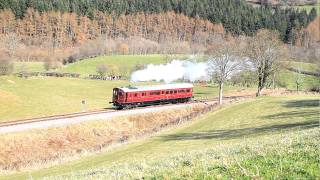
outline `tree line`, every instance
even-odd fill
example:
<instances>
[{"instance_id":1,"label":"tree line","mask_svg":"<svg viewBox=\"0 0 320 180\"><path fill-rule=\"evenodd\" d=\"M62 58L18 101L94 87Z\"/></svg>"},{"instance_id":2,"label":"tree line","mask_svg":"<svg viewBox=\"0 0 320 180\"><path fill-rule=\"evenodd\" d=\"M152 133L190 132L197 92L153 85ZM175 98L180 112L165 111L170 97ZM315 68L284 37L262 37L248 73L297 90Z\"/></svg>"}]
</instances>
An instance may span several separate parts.
<instances>
[{"instance_id":1,"label":"tree line","mask_svg":"<svg viewBox=\"0 0 320 180\"><path fill-rule=\"evenodd\" d=\"M31 41L27 44L39 45L44 42L51 42L56 47L72 45L76 45L84 41L95 39L103 35L113 39L118 38L126 38L136 36L151 40L158 42L170 41L190 41L206 43L211 40L208 37L216 33L224 34L224 27L220 24L214 24L208 21L197 18L190 18L184 15L170 12L155 14L149 14L141 13L129 15L122 15L115 19L113 15L105 14L99 11L95 11L93 19L90 19L85 16L78 16L74 13L64 13L52 11L41 13L29 8L22 19L15 19L13 12L10 10L4 10L0 12L0 35L6 35L12 33L16 33L24 42Z\"/></svg>"},{"instance_id":2,"label":"tree line","mask_svg":"<svg viewBox=\"0 0 320 180\"><path fill-rule=\"evenodd\" d=\"M27 14L28 9L33 8L41 14L47 12L53 12L74 13L79 16L84 16L90 19L95 19L97 11L112 15L112 18L117 18L123 15L128 15L140 13L150 14L157 13L170 12L181 13L189 17L202 18L210 21L214 23L222 23L227 32L237 35L253 35L260 29L265 29L278 30L280 34L280 38L285 42L292 42L295 38L294 30L303 28L317 16L316 10L314 7L309 14L305 10L285 9L278 7L272 7L269 5L265 5L258 7L254 7L241 0L132 0L128 1L122 0L64 0L54 1L32 0L11 0L7 1L0 1L0 9L11 9L14 15L18 19L23 19Z\"/></svg>"}]
</instances>

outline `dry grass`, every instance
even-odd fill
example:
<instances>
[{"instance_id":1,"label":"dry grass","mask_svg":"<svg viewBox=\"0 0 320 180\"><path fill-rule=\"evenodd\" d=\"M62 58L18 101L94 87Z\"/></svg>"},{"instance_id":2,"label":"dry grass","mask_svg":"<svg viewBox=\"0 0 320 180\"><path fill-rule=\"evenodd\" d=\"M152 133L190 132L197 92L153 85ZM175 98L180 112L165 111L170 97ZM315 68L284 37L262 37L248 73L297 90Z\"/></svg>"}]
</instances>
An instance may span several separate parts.
<instances>
[{"instance_id":1,"label":"dry grass","mask_svg":"<svg viewBox=\"0 0 320 180\"><path fill-rule=\"evenodd\" d=\"M34 167L44 166L54 162L69 160L83 154L90 152L95 152L103 150L112 145L126 142L129 140L148 135L159 131L164 128L171 126L190 119L210 110L213 106L203 105L196 105L185 108L164 111L131 116L124 116L105 121L97 121L89 122L63 127L52 128L45 130L34 130L12 134L5 134L0 136L0 169L3 171L8 171L33 168Z\"/></svg>"}]
</instances>

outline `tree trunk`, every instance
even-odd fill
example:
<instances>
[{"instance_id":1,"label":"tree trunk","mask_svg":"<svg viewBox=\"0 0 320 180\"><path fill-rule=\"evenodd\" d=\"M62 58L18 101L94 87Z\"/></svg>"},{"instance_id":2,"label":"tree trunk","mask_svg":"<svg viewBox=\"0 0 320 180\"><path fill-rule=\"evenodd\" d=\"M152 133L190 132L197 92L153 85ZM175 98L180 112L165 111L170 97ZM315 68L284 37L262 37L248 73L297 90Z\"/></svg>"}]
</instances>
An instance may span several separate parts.
<instances>
[{"instance_id":1,"label":"tree trunk","mask_svg":"<svg viewBox=\"0 0 320 180\"><path fill-rule=\"evenodd\" d=\"M261 92L263 87L259 86L258 85L258 90L256 94L257 97L261 96Z\"/></svg>"},{"instance_id":2,"label":"tree trunk","mask_svg":"<svg viewBox=\"0 0 320 180\"><path fill-rule=\"evenodd\" d=\"M219 85L219 103L221 106L223 99L223 82L220 82Z\"/></svg>"}]
</instances>

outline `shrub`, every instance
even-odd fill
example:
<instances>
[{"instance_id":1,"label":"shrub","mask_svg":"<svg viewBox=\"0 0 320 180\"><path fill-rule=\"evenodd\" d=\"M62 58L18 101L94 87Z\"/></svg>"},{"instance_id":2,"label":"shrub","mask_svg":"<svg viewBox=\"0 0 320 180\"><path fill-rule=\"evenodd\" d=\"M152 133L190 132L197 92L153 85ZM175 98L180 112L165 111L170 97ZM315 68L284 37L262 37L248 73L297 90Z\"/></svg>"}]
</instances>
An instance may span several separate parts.
<instances>
[{"instance_id":1,"label":"shrub","mask_svg":"<svg viewBox=\"0 0 320 180\"><path fill-rule=\"evenodd\" d=\"M47 69L47 71L52 69L56 69L60 67L61 67L61 63L57 58L53 57L47 57L44 62L44 67L46 71Z\"/></svg>"},{"instance_id":2,"label":"shrub","mask_svg":"<svg viewBox=\"0 0 320 180\"><path fill-rule=\"evenodd\" d=\"M0 75L8 75L12 73L14 69L14 66L12 61L8 59L1 59L0 57Z\"/></svg>"},{"instance_id":3,"label":"shrub","mask_svg":"<svg viewBox=\"0 0 320 180\"><path fill-rule=\"evenodd\" d=\"M107 66L104 64L98 64L96 67L96 71L99 75L104 76L106 75L107 71Z\"/></svg>"}]
</instances>

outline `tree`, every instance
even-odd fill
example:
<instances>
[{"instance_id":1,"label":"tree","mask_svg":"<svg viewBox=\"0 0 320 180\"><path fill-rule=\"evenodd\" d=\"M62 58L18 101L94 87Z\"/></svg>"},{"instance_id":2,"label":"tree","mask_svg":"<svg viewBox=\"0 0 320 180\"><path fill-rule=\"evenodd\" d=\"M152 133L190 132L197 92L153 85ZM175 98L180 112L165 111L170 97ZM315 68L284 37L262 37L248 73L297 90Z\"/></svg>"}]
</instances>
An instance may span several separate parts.
<instances>
[{"instance_id":1,"label":"tree","mask_svg":"<svg viewBox=\"0 0 320 180\"><path fill-rule=\"evenodd\" d=\"M222 104L223 98L223 89L224 83L232 74L233 73L241 69L241 64L242 64L240 59L239 52L235 46L236 45L229 42L225 42L225 43L221 45L218 49L214 50L211 50L210 54L211 54L208 61L208 73L212 76L216 78L219 85L219 104Z\"/></svg>"},{"instance_id":2,"label":"tree","mask_svg":"<svg viewBox=\"0 0 320 180\"><path fill-rule=\"evenodd\" d=\"M15 33L12 33L8 34L5 38L5 45L8 53L10 57L13 57L15 53L17 48L18 48L20 42L20 38Z\"/></svg>"},{"instance_id":3,"label":"tree","mask_svg":"<svg viewBox=\"0 0 320 180\"><path fill-rule=\"evenodd\" d=\"M108 69L106 64L98 64L96 68L97 73L101 76L105 76L107 72Z\"/></svg>"},{"instance_id":4,"label":"tree","mask_svg":"<svg viewBox=\"0 0 320 180\"><path fill-rule=\"evenodd\" d=\"M12 73L14 68L13 62L8 59L2 58L0 58L0 75L7 75Z\"/></svg>"},{"instance_id":5,"label":"tree","mask_svg":"<svg viewBox=\"0 0 320 180\"><path fill-rule=\"evenodd\" d=\"M47 70L55 69L59 68L61 65L61 63L56 57L52 56L48 56L44 61L44 65L43 63L45 70L49 71Z\"/></svg>"},{"instance_id":6,"label":"tree","mask_svg":"<svg viewBox=\"0 0 320 180\"><path fill-rule=\"evenodd\" d=\"M257 96L260 96L261 94L262 89L265 87L267 80L272 73L280 66L279 60L281 53L281 49L280 51L281 44L279 40L279 35L277 32L265 30L260 30L255 37L251 38L249 41L247 51L248 49L248 55L252 64L254 69L255 69L258 80L258 85Z\"/></svg>"}]
</instances>

